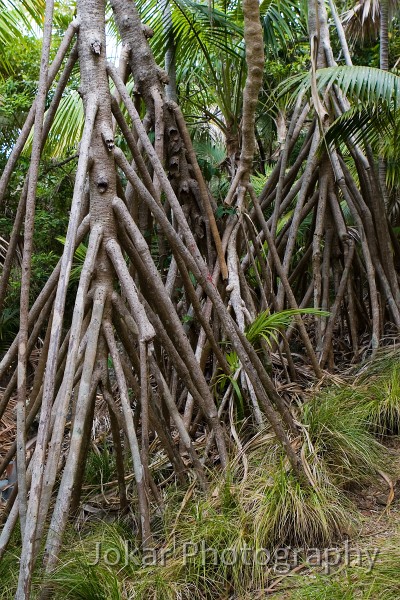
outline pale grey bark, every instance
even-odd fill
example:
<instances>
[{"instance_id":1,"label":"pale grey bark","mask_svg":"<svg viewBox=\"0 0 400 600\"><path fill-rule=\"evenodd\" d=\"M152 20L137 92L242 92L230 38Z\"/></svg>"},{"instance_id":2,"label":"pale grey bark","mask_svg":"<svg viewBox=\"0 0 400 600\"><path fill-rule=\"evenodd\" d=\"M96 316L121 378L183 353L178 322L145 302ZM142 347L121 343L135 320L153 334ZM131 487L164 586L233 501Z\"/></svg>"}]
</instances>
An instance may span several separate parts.
<instances>
[{"instance_id":1,"label":"pale grey bark","mask_svg":"<svg viewBox=\"0 0 400 600\"><path fill-rule=\"evenodd\" d=\"M54 485L61 448L68 409L71 400L76 369L80 358L86 346L88 333L81 339L82 326L84 318L84 310L90 283L95 267L97 255L103 233L100 225L96 224L91 231L88 248L81 275L77 292L69 339L69 343L63 380L55 404L56 409L53 413L57 418L53 427L51 442L47 458L42 488L39 515L38 514L39 527L43 528L47 514Z\"/></svg>"},{"instance_id":2,"label":"pale grey bark","mask_svg":"<svg viewBox=\"0 0 400 600\"><path fill-rule=\"evenodd\" d=\"M24 536L27 513L27 485L25 472L26 468L26 432L25 428L27 383L27 353L29 318L29 297L31 273L31 260L33 245L33 235L36 200L36 190L38 181L40 160L42 145L43 122L47 92L48 68L50 52L53 10L54 4L52 0L47 0L46 6L40 70L34 122L34 131L26 201L23 254L21 269L20 318L20 328L18 342L18 369L17 382L18 390L17 415L17 467L19 512L22 536Z\"/></svg>"},{"instance_id":3,"label":"pale grey bark","mask_svg":"<svg viewBox=\"0 0 400 600\"><path fill-rule=\"evenodd\" d=\"M400 320L396 290L379 246L373 207L362 197L366 190L369 200L374 189L371 172L360 176L361 192L336 155L324 163L316 152L328 113L313 88L313 100L319 110L318 119L312 118L302 149L290 168L286 169L296 140L306 126L311 107L299 99L278 164L258 200L248 182L254 151L254 117L263 66L258 3L250 0L244 3L249 72L246 86L241 166L227 198L247 217L233 215L225 220L222 239L213 215L214 205L202 176L183 116L175 104L164 101L165 74L155 63L134 3L127 0L113 0L114 13L126 46L119 71L106 63L103 2L96 0L78 0L80 24L78 39L82 94L85 110L85 130L80 149L70 226L62 260L26 319L24 335L33 328L28 345L34 343L40 331L33 326L35 319L47 320L57 282L58 286L48 344L48 356L40 359L46 377L41 391L36 380L33 403L36 411L43 397L37 445L30 469L21 469L21 477L32 468L32 483L21 563L19 597L29 598L30 579L41 534L45 525L62 444L68 407L73 405L73 431L48 537L48 571L55 566L70 510L78 507L82 478L77 465L87 452L83 433L91 424L94 392L98 381L114 418L113 439L117 447L121 430L127 435L134 464L143 545L151 544L149 490L161 506L160 495L148 470L151 454L149 433L154 429L180 481L185 468L168 426L171 419L202 487L207 488L206 475L190 438L200 425L208 427L206 456L214 440L222 468L228 467L227 436L240 451L243 441L235 427L233 387L229 384L218 411L211 387L219 369L239 383L255 424L261 427L265 415L300 481L307 478L291 438L299 437L299 427L244 332L261 307L306 306L314 294L314 304L329 306L329 291L336 285L337 296L327 329L321 321L317 335L324 364L339 311L345 311L353 296L348 282L359 254L347 251L348 234L332 177L347 200L362 236L361 249L367 272L362 281L372 307L372 340L375 348L380 331L380 290L395 320ZM163 165L168 149L166 132L170 121L181 146L186 172L197 189L195 200L206 223L206 244L190 224L190 203L185 204ZM90 239L69 334L63 334L65 297L73 253L80 235L78 227L84 210L89 210ZM310 31L313 49L313 69L333 63L325 6L318 0L310 9ZM172 256L172 265L164 283L165 270L157 268L150 244L141 233L140 214L157 227L161 249ZM297 261L294 251L300 226L314 210L314 219L304 260ZM317 378L322 375L309 334L299 314L294 320ZM147 111L144 124L125 84L127 62ZM280 351L283 375L295 379L296 371L288 343L291 327ZM106 356L112 356L123 413L119 412L118 400L110 397ZM232 374L219 341L224 340L236 354L242 368ZM114 132L118 126L134 158L131 164L120 148L115 148ZM291 219L276 236L277 223L297 197L297 206ZM17 346L15 342L0 365L0 374L4 374L14 362ZM261 299L253 295L246 278L250 265L255 271ZM119 461L118 476L121 506L126 504L123 467ZM368 169L368 162L355 147L351 149L358 168ZM343 110L344 100L333 90L332 114ZM198 329L181 321L186 312L198 320ZM218 276L226 277L226 255L229 268L228 288L223 290ZM114 100L109 92L109 75L117 85ZM127 386L131 387L137 404L133 414ZM125 193L118 168L128 180L130 188ZM7 538L14 518L13 512L0 543ZM182 289L178 303L173 289L178 281ZM126 121L118 104L120 98L128 111ZM310 258L312 254L314 282L309 283ZM276 204L268 222L263 214ZM9 396L15 384L15 375L6 391ZM150 142L149 131L155 131L155 143ZM281 282L277 301L274 285ZM123 298L114 290L118 282ZM253 205L247 210L248 194ZM18 453L24 457L23 442ZM322 238L327 234L323 253Z\"/></svg>"},{"instance_id":4,"label":"pale grey bark","mask_svg":"<svg viewBox=\"0 0 400 600\"><path fill-rule=\"evenodd\" d=\"M65 302L67 288L79 222L81 205L85 184L91 138L97 107L97 102L93 100L88 111L79 158L70 218L63 255L61 261L52 326L51 340L44 383L44 389L34 463L32 471L31 491L27 511L27 520L29 525L26 529L21 557L21 567L18 591L19 598L28 597L30 586L34 544L39 510L41 489L44 469L44 460L49 430L49 419L54 392L55 376Z\"/></svg>"},{"instance_id":5,"label":"pale grey bark","mask_svg":"<svg viewBox=\"0 0 400 600\"><path fill-rule=\"evenodd\" d=\"M57 560L68 515L73 488L79 464L80 449L83 442L82 435L87 418L89 408L90 392L97 353L98 341L101 328L103 314L106 295L106 290L99 285L95 292L91 322L90 322L82 375L80 382L74 422L70 441L68 454L51 520L46 542L46 549L47 559L46 568L49 572L54 566Z\"/></svg>"},{"instance_id":6,"label":"pale grey bark","mask_svg":"<svg viewBox=\"0 0 400 600\"><path fill-rule=\"evenodd\" d=\"M141 458L137 436L130 404L128 390L113 332L111 323L106 322L103 327L107 342L114 365L118 384L128 439L130 449L132 457L136 484L137 485L143 546L145 548L151 545L152 541L150 526L149 505L146 490L144 468Z\"/></svg>"}]
</instances>

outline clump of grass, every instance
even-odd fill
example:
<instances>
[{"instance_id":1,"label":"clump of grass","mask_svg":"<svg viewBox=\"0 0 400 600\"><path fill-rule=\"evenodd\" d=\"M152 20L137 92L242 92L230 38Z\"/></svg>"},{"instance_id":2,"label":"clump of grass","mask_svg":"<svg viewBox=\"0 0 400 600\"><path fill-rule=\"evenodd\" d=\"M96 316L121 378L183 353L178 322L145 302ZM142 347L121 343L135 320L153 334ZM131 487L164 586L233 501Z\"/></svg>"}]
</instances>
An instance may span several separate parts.
<instances>
[{"instance_id":1,"label":"clump of grass","mask_svg":"<svg viewBox=\"0 0 400 600\"><path fill-rule=\"evenodd\" d=\"M170 600L181 599L202 600L233 595L241 597L255 589L265 589L271 574L271 565L257 559L257 551L267 550L272 558L275 548L287 546L305 547L330 544L351 528L351 506L340 489L332 483L321 458L309 452L303 453L312 483L298 482L278 445L271 441L248 453L248 474L245 478L241 467L236 466L228 477L214 479L209 494L197 492L179 498L176 492L166 498L167 509L160 531L155 535L156 553L139 552L131 534L113 525L102 525L100 532L88 537L63 558L63 565L51 579L58 598L123 598ZM101 542L102 555L125 557L127 545L135 551L126 564L107 565L102 560L94 566L94 547ZM165 561L160 560L164 553Z\"/></svg>"},{"instance_id":2,"label":"clump of grass","mask_svg":"<svg viewBox=\"0 0 400 600\"><path fill-rule=\"evenodd\" d=\"M364 598L388 600L398 600L400 597L400 561L399 540L392 540L392 546L381 548L377 561L369 574L359 568L356 579L357 588L364 590Z\"/></svg>"},{"instance_id":3,"label":"clump of grass","mask_svg":"<svg viewBox=\"0 0 400 600\"><path fill-rule=\"evenodd\" d=\"M196 600L202 598L200 590L186 583L181 563L175 560L170 562L164 566L158 565L148 566L143 568L135 574L135 577L127 577L125 581L125 588L128 598L133 598L136 600L148 600L150 597L158 600L175 600L180 597L183 600Z\"/></svg>"},{"instance_id":4,"label":"clump of grass","mask_svg":"<svg viewBox=\"0 0 400 600\"><path fill-rule=\"evenodd\" d=\"M169 531L169 536L164 543L140 552L131 535L116 524L100 525L98 532L88 536L62 556L61 565L51 577L49 582L57 598L67 598L93 600L133 598L139 600L154 598L158 600L201 599L221 597L223 591L232 588L239 589L241 564L235 571L221 560L221 552L232 546L240 537L236 513L221 511L213 505L214 499L203 497L191 502L184 511L175 532ZM250 573L245 580L250 582Z\"/></svg>"},{"instance_id":5,"label":"clump of grass","mask_svg":"<svg viewBox=\"0 0 400 600\"><path fill-rule=\"evenodd\" d=\"M55 597L60 598L67 598L75 600L103 600L106 598L112 600L122 600L123 596L120 584L115 572L110 568L104 568L88 564L87 560L83 554L72 559L69 563L64 563L62 568L54 574L48 584L56 590Z\"/></svg>"},{"instance_id":6,"label":"clump of grass","mask_svg":"<svg viewBox=\"0 0 400 600\"><path fill-rule=\"evenodd\" d=\"M113 525L102 525L99 533L93 534L64 556L63 564L53 576L51 582L58 598L109 598L117 600L121 598L172 600L177 598L197 600L227 596L243 597L255 589L265 589L271 574L268 567L254 559L253 552L263 548L271 554L279 547L327 547L351 531L356 520L354 508L343 491L350 482L361 484L374 480L381 470L385 470L387 453L373 434L367 416L371 414L371 384L364 382L357 386L330 387L312 398L302 408L300 419L304 426L303 446L298 448L309 482L300 481L295 477L283 452L272 437L266 436L265 442L247 452L247 477L241 465L232 468L231 477L215 478L207 495L193 491L193 495L178 496L177 490L169 491L166 500L167 510L160 522L160 531L155 534L156 553L153 561L140 552L132 534ZM389 574L383 567L374 580L358 575L357 587L332 579L317 577L312 584L299 588L298 599L330 598L350 600L373 589L380 576L380 587L388 587L390 600L396 596ZM92 566L95 541L101 541L102 554L126 556L127 545L136 552L123 564L106 564L104 560ZM163 552L166 556L165 563L159 563ZM245 563L241 558L249 548ZM379 597L372 592L369 598ZM391 390L396 390L392 380Z\"/></svg>"},{"instance_id":7,"label":"clump of grass","mask_svg":"<svg viewBox=\"0 0 400 600\"><path fill-rule=\"evenodd\" d=\"M364 409L366 414L366 417L373 431L380 436L399 434L400 428L400 368L396 363L388 372L380 375L373 379L367 388L368 392L365 399Z\"/></svg>"},{"instance_id":8,"label":"clump of grass","mask_svg":"<svg viewBox=\"0 0 400 600\"><path fill-rule=\"evenodd\" d=\"M0 591L0 600L12 600L17 589L18 575L18 555L12 551L6 553L0 561L0 580L1 584Z\"/></svg>"},{"instance_id":9,"label":"clump of grass","mask_svg":"<svg viewBox=\"0 0 400 600\"><path fill-rule=\"evenodd\" d=\"M392 371L393 367L397 366L400 360L400 347L392 349L381 349L374 358L366 361L354 372L356 384L370 382L373 378L386 375Z\"/></svg>"},{"instance_id":10,"label":"clump of grass","mask_svg":"<svg viewBox=\"0 0 400 600\"><path fill-rule=\"evenodd\" d=\"M301 419L306 428L306 433L311 446L315 452L323 461L336 484L342 487L349 483L365 484L375 479L380 471L387 467L386 451L370 430L365 407L366 390L362 387L358 388L346 385L341 388L329 388L314 397L304 405Z\"/></svg>"},{"instance_id":11,"label":"clump of grass","mask_svg":"<svg viewBox=\"0 0 400 600\"><path fill-rule=\"evenodd\" d=\"M345 579L341 580L337 580L330 578L327 576L314 576L311 577L307 576L300 583L300 578L296 578L296 584L298 580L300 584L299 589L290 596L292 600L355 600L354 591L350 581Z\"/></svg>"},{"instance_id":12,"label":"clump of grass","mask_svg":"<svg viewBox=\"0 0 400 600\"><path fill-rule=\"evenodd\" d=\"M119 523L107 524L102 522L98 524L95 530L85 538L74 542L70 539L70 544L60 558L60 563L57 569L49 575L45 583L54 593L54 597L78 600L121 600L126 597L124 591L124 570L127 552L131 551L133 540Z\"/></svg>"},{"instance_id":13,"label":"clump of grass","mask_svg":"<svg viewBox=\"0 0 400 600\"><path fill-rule=\"evenodd\" d=\"M105 442L104 447L98 448L93 446L88 454L85 471L85 483L91 485L101 485L111 480L115 475L115 456L110 451L106 443Z\"/></svg>"},{"instance_id":14,"label":"clump of grass","mask_svg":"<svg viewBox=\"0 0 400 600\"><path fill-rule=\"evenodd\" d=\"M365 412L365 417L369 424L371 430L380 437L391 435L398 435L400 431L400 349L387 351L383 350L372 360L366 362L355 375L354 386L358 388L363 388L364 392L361 402Z\"/></svg>"},{"instance_id":15,"label":"clump of grass","mask_svg":"<svg viewBox=\"0 0 400 600\"><path fill-rule=\"evenodd\" d=\"M12 600L16 592L18 582L19 568L19 560L21 549L21 538L20 529L17 525L11 537L7 550L0 560L0 600Z\"/></svg>"},{"instance_id":16,"label":"clump of grass","mask_svg":"<svg viewBox=\"0 0 400 600\"><path fill-rule=\"evenodd\" d=\"M228 481L217 484L214 493L191 504L182 516L175 540L178 548L182 548L185 544L189 544L190 552L194 556L189 556L185 561L185 578L187 584L199 590L204 597L216 598L224 589L227 593L233 590L237 593L244 590L250 584L253 574L253 564L243 564L242 553L245 548L251 545L252 541L249 534L248 519L239 500L235 486Z\"/></svg>"},{"instance_id":17,"label":"clump of grass","mask_svg":"<svg viewBox=\"0 0 400 600\"><path fill-rule=\"evenodd\" d=\"M244 509L252 526L252 537L259 547L266 547L270 549L286 546L312 547L319 544L324 545L332 543L350 530L354 521L354 515L351 505L342 492L331 481L323 463L318 457L309 455L306 463L310 478L310 482L300 482L292 472L285 458L280 454L271 466L267 457L257 466L252 465L251 476L242 485L241 496Z\"/></svg>"}]
</instances>

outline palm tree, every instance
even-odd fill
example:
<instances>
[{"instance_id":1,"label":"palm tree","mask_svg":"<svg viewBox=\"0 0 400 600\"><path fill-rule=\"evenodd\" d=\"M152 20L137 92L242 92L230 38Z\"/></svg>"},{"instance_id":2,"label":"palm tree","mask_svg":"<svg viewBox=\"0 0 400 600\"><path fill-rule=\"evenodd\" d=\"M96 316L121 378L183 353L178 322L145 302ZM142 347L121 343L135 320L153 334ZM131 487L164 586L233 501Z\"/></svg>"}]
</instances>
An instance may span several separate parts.
<instances>
[{"instance_id":1,"label":"palm tree","mask_svg":"<svg viewBox=\"0 0 400 600\"><path fill-rule=\"evenodd\" d=\"M379 37L380 41L380 68L387 71L389 67L389 32L390 24L398 7L397 0L359 0L354 6L343 14L342 20L349 38L355 41L359 39L365 39L374 40Z\"/></svg>"},{"instance_id":2,"label":"palm tree","mask_svg":"<svg viewBox=\"0 0 400 600\"><path fill-rule=\"evenodd\" d=\"M354 101L354 105L332 124L326 135L326 141L330 144L340 145L352 138L358 143L363 144L366 149L371 148L375 156L383 158L387 166L385 183L389 192L388 211L392 224L398 225L399 208L398 203L398 190L400 186L400 174L397 153L400 124L399 102L400 98L400 79L398 75L378 69L363 67L341 67L324 70L318 74L319 85L331 85L336 84Z\"/></svg>"},{"instance_id":3,"label":"palm tree","mask_svg":"<svg viewBox=\"0 0 400 600\"><path fill-rule=\"evenodd\" d=\"M170 0L168 8L160 9L159 4L152 1L138 3L142 18L155 32L150 42L157 61L162 62L164 58L165 38L173 41L177 86L180 104L194 135L200 129L204 137L205 124L210 124L210 138L214 138L213 127L221 132L225 141L227 160L231 174L235 172L238 154L240 150L240 125L242 110L242 92L246 75L243 42L243 15L239 3L214 2L212 6L187 0ZM278 56L280 51L285 51L288 44L294 44L298 36L305 34L305 24L299 7L293 2L278 2L266 0L260 6L265 42L269 56ZM266 84L266 91L275 87L278 82L269 80ZM167 14L170 30L166 31Z\"/></svg>"},{"instance_id":4,"label":"palm tree","mask_svg":"<svg viewBox=\"0 0 400 600\"><path fill-rule=\"evenodd\" d=\"M344 22L351 36L355 39L358 37L365 37L376 38L379 32L380 46L379 60L381 69L387 71L389 68L389 28L393 13L397 7L397 2L389 0L375 0L368 2L361 0L350 10L345 13ZM387 166L384 158L380 156L378 169L380 185L383 193L386 205L388 204L389 198L386 182L387 174Z\"/></svg>"}]
</instances>

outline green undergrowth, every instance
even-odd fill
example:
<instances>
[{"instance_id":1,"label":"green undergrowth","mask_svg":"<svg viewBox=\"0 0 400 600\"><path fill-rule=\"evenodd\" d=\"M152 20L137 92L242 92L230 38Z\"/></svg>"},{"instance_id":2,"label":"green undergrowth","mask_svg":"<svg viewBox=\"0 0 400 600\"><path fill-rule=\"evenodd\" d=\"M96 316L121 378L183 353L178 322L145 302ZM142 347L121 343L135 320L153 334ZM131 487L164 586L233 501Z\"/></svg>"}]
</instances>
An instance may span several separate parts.
<instances>
[{"instance_id":1,"label":"green undergrowth","mask_svg":"<svg viewBox=\"0 0 400 600\"><path fill-rule=\"evenodd\" d=\"M249 459L249 473L245 480L238 482L215 481L210 494L197 496L178 504L173 497L163 519L163 526L155 537L155 551L140 552L132 535L118 525L102 525L63 555L61 568L50 578L57 598L129 598L166 600L180 598L206 599L227 597L232 594L243 597L254 588L265 589L274 573L269 569L269 561L278 547L291 545L330 544L352 526L354 518L350 516L354 511L343 493L326 479L312 486L301 486L296 482L281 454L273 466L268 465L268 458L257 456ZM93 565L98 551L98 563Z\"/></svg>"},{"instance_id":2,"label":"green undergrowth","mask_svg":"<svg viewBox=\"0 0 400 600\"><path fill-rule=\"evenodd\" d=\"M362 490L383 482L382 476L395 477L395 458L387 442L388 436L398 431L398 415L400 411L399 354L381 356L354 376L352 380L324 388L310 397L295 416L301 425L301 435L293 443L308 479L301 482L295 477L283 452L269 431L260 433L246 445L242 453L234 456L228 474L210 474L210 490L201 493L194 484L184 491L171 485L164 490L165 511L154 508L153 519L154 544L147 552L140 551L137 533L131 521L86 524L80 535L70 531L58 568L47 580L54 598L166 600L184 599L197 600L232 598L247 599L276 582L277 574L272 558L283 548L322 548L343 544L346 539L357 545L357 535L363 516L356 507L354 490ZM296 576L289 575L290 584L281 597L297 600L315 599L400 598L400 553L397 542L391 547L386 545L371 573L356 566L341 567L328 577L315 570ZM112 478L112 465L107 456L106 464L101 464L101 480ZM98 466L95 456L87 473L91 484L95 483L95 473ZM14 580L10 579L0 598L11 598ZM9 577L7 564L0 574Z\"/></svg>"},{"instance_id":3,"label":"green undergrowth","mask_svg":"<svg viewBox=\"0 0 400 600\"><path fill-rule=\"evenodd\" d=\"M369 369L363 369L355 381L355 386L363 386L366 391L363 397L363 405L366 417L372 430L378 435L382 437L389 435L397 435L400 433L399 429L400 419L400 352L396 351L389 353L383 353L371 364Z\"/></svg>"},{"instance_id":4,"label":"green undergrowth","mask_svg":"<svg viewBox=\"0 0 400 600\"><path fill-rule=\"evenodd\" d=\"M18 564L18 548L13 545L10 549L0 561L0 580L1 584L0 589L0 600L10 600L12 599L17 586L18 576L18 571L16 567Z\"/></svg>"},{"instance_id":5,"label":"green undergrowth","mask_svg":"<svg viewBox=\"0 0 400 600\"><path fill-rule=\"evenodd\" d=\"M398 600L400 596L400 551L399 546L400 538L391 539L391 545L377 549L377 557L372 568L359 564L339 569L330 575L316 574L299 575L292 578L286 589L277 594L272 596L272 600L277 600L290 598L290 600L357 600L361 598L367 600Z\"/></svg>"},{"instance_id":6,"label":"green undergrowth","mask_svg":"<svg viewBox=\"0 0 400 600\"><path fill-rule=\"evenodd\" d=\"M303 407L301 420L305 428L305 444L310 454L315 454L321 459L334 483L340 487L350 483L366 484L378 476L379 471L388 468L387 452L372 430L369 409L370 391L349 385L344 385L340 388L330 388L311 398Z\"/></svg>"}]
</instances>

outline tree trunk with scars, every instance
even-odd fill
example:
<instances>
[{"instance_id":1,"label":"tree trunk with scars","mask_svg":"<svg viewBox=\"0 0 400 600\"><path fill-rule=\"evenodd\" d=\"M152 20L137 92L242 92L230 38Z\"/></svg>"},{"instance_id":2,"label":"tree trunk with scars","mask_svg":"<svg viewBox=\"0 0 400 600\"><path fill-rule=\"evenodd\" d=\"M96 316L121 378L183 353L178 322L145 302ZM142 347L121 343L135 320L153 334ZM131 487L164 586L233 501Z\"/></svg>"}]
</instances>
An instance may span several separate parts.
<instances>
[{"instance_id":1,"label":"tree trunk with scars","mask_svg":"<svg viewBox=\"0 0 400 600\"><path fill-rule=\"evenodd\" d=\"M376 349L383 325L380 316L386 312L400 326L400 293L394 268L387 224L378 218L383 209L374 180L374 166L350 140L349 148L359 173L359 188L337 150L321 157L317 152L321 134L329 121L346 110L347 102L335 87L322 102L314 87L311 100L299 97L279 160L259 198L249 180L255 147L255 112L263 74L264 56L258 1L245 0L243 6L248 74L244 91L240 162L225 201L239 213L227 218L222 236L213 213L215 204L204 181L183 116L172 95L164 95L167 74L156 65L147 40L151 32L142 26L134 2L112 0L112 8L125 47L121 72L105 60L105 4L100 0L78 0L78 20L72 24L51 66L44 46L39 95L0 181L0 199L36 115L37 124L31 171L23 190L12 240L18 237L25 211L27 216L24 264L29 267L24 278L21 331L0 364L0 375L14 369L0 404L1 415L18 383L18 440L0 466L0 475L17 454L18 485L9 501L0 540L0 558L4 553L20 514L23 537L17 598L30 598L32 574L41 538L46 537L46 570L51 571L56 565L70 511L79 505L82 463L87 451L85 432L90 430L96 393L102 393L109 409L116 452L121 511L127 508L122 447L130 449L136 486L138 518L143 548L152 544L150 497L162 504L150 470L150 434L154 430L181 483L185 478L185 466L169 430L172 422L201 487L208 489L204 464L212 447L223 469L228 465L230 442L243 449L233 421L234 385L228 385L218 411L211 386L218 369L240 383L256 428L266 417L300 481L307 485L306 471L290 440L299 435L298 426L245 333L259 308L296 309L310 304L330 310L331 315L315 319L315 346L300 315L296 314L279 353L286 356L285 376L297 376L288 341L297 328L312 370L320 378L325 364L333 361L332 340L340 315L347 318L355 353L361 325L370 330L372 349ZM30 230L39 156L78 52L72 48L43 126L43 101L76 32L85 118L69 225L63 256L30 312L25 301L29 290ZM334 63L324 3L309 1L309 23L314 70ZM64 317L67 288L74 250L88 233L88 247L70 324ZM137 217L142 210L155 223L161 245L172 257L168 273L159 272ZM26 362L47 322L46 338L32 390L26 386ZM74 408L69 446L52 510L50 514L69 409ZM124 83L127 64L147 112L143 123ZM298 233L308 215L313 216L306 252L299 263L294 259ZM349 234L341 208L341 196L347 201L360 237L360 257ZM37 413L41 416L33 458L26 466L26 433ZM291 153L311 110L312 124L297 159L290 164ZM191 343L180 305L187 306L201 326ZM201 421L208 435L203 456L194 445L191 433ZM240 367L233 374L219 343L227 340L238 357ZM278 221L297 196L297 204L289 223L278 233ZM249 267L255 269L261 298L259 305L248 283ZM115 147L114 132L118 128L126 140L131 157ZM112 395L107 357L111 357L119 395ZM10 270L6 267L0 286L0 304L4 298ZM177 301L174 292L177 277L183 282L182 298ZM16 246L12 241L5 263L10 266ZM51 25L51 5L47 3L46 31ZM362 282L360 294L352 283L354 274ZM125 190L118 174L122 171L129 183ZM115 97L110 96L110 78L116 85ZM361 307L363 322L355 316L355 306ZM274 210L267 219L266 210L275 202ZM147 133L152 130L155 135L154 147ZM336 296L330 306L331 291L336 287ZM128 122L119 103L126 105Z\"/></svg>"},{"instance_id":2,"label":"tree trunk with scars","mask_svg":"<svg viewBox=\"0 0 400 600\"><path fill-rule=\"evenodd\" d=\"M389 68L389 0L381 0L380 3L380 69L387 71ZM379 159L379 180L381 189L384 196L385 204L387 205L389 198L386 183L386 174L387 168L385 159L381 156Z\"/></svg>"}]
</instances>

